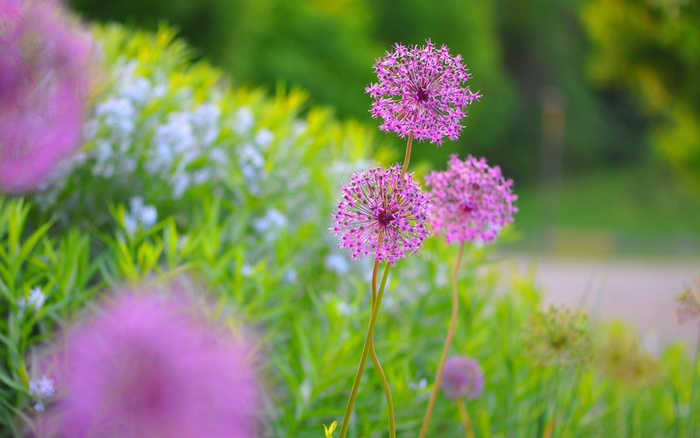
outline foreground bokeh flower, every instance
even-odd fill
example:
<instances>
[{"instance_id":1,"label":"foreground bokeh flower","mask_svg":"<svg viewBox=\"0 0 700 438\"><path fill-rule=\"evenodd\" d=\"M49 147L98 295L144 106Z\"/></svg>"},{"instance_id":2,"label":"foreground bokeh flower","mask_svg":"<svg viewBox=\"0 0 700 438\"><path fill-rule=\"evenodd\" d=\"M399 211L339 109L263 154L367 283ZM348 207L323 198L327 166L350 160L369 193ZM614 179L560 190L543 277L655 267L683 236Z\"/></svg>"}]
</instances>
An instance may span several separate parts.
<instances>
[{"instance_id":1,"label":"foreground bokeh flower","mask_svg":"<svg viewBox=\"0 0 700 438\"><path fill-rule=\"evenodd\" d=\"M362 255L374 254L379 262L393 262L415 252L428 234L426 224L429 205L427 196L409 173L403 174L399 165L385 169L377 168L353 174L349 183L342 188L343 195L334 214L335 222L334 231L340 238L340 248L350 248L353 259Z\"/></svg>"},{"instance_id":2,"label":"foreground bokeh flower","mask_svg":"<svg viewBox=\"0 0 700 438\"><path fill-rule=\"evenodd\" d=\"M469 156L463 161L453 154L449 161L447 170L440 172L432 172L426 178L426 184L431 187L431 197L433 208L430 220L435 232L444 233L448 243L474 241L489 242L495 239L502 228L513 220L513 214L518 211L514 204L518 197L512 191L513 181L504 178L498 166L490 167L484 158L479 159Z\"/></svg>"},{"instance_id":3,"label":"foreground bokeh flower","mask_svg":"<svg viewBox=\"0 0 700 438\"><path fill-rule=\"evenodd\" d=\"M79 323L67 333L63 342L42 362L43 372L53 376L58 399L47 411L39 429L48 436L72 437L117 436L162 437L208 437L251 438L256 436L259 395L249 346L226 331L214 328L183 293L140 292L119 295L92 317Z\"/></svg>"},{"instance_id":4,"label":"foreground bokeh flower","mask_svg":"<svg viewBox=\"0 0 700 438\"><path fill-rule=\"evenodd\" d=\"M465 115L464 108L481 97L479 92L473 92L464 83L471 77L460 55L452 56L445 44L438 49L429 39L424 46L407 47L397 43L392 51L386 53L384 58L377 59L374 68L379 82L368 85L365 91L374 99L370 112L374 118L382 117L383 121L379 128L385 131L394 131L402 137L411 136L419 140L428 140L432 143L441 144L445 135L452 140L457 139L463 126L460 122Z\"/></svg>"},{"instance_id":5,"label":"foreground bokeh flower","mask_svg":"<svg viewBox=\"0 0 700 438\"><path fill-rule=\"evenodd\" d=\"M443 378L441 382L441 387L446 396L454 401L459 398L474 399L480 395L484 386L484 378L482 370L479 364L476 360L465 356L454 356L449 358L445 364Z\"/></svg>"},{"instance_id":6,"label":"foreground bokeh flower","mask_svg":"<svg viewBox=\"0 0 700 438\"><path fill-rule=\"evenodd\" d=\"M47 176L59 160L67 156L79 145L89 74L89 62L92 49L91 38L76 26L55 0L9 0L2 5L3 20L0 27L0 190L9 193L19 193L32 189Z\"/></svg>"}]
</instances>

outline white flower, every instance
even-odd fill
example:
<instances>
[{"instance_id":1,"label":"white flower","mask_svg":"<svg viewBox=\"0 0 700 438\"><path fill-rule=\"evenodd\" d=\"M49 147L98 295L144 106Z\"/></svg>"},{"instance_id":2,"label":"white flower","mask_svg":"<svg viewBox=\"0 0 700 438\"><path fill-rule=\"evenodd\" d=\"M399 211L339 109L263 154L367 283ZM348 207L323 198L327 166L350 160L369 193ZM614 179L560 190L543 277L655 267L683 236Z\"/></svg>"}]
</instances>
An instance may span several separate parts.
<instances>
[{"instance_id":1,"label":"white flower","mask_svg":"<svg viewBox=\"0 0 700 438\"><path fill-rule=\"evenodd\" d=\"M150 100L151 83L145 78L141 77L137 77L131 80L130 80L121 88L120 92L121 96L131 101L138 106L142 106Z\"/></svg>"},{"instance_id":2,"label":"white flower","mask_svg":"<svg viewBox=\"0 0 700 438\"><path fill-rule=\"evenodd\" d=\"M283 277L283 279L287 282L292 283L296 282L297 278L297 275L295 270L290 268L285 273Z\"/></svg>"},{"instance_id":3,"label":"white flower","mask_svg":"<svg viewBox=\"0 0 700 438\"><path fill-rule=\"evenodd\" d=\"M240 135L247 133L252 127L254 122L254 117L252 111L247 107L240 107L236 113L234 118L233 127L234 131Z\"/></svg>"},{"instance_id":4,"label":"white flower","mask_svg":"<svg viewBox=\"0 0 700 438\"><path fill-rule=\"evenodd\" d=\"M105 124L114 132L120 136L128 136L134 128L135 109L129 99L117 97L113 97L108 99L97 106L96 111L97 116L103 118Z\"/></svg>"},{"instance_id":5,"label":"white flower","mask_svg":"<svg viewBox=\"0 0 700 438\"><path fill-rule=\"evenodd\" d=\"M252 267L250 266L251 265L245 264L241 267L241 271L242 275L247 276L249 276L252 272Z\"/></svg>"},{"instance_id":6,"label":"white flower","mask_svg":"<svg viewBox=\"0 0 700 438\"><path fill-rule=\"evenodd\" d=\"M173 175L172 179L173 191L173 196L176 198L180 198L186 191L190 184L190 180L189 175L183 172L178 172Z\"/></svg>"},{"instance_id":7,"label":"white flower","mask_svg":"<svg viewBox=\"0 0 700 438\"><path fill-rule=\"evenodd\" d=\"M38 311L43 305L46 299L45 295L42 291L40 287L35 287L31 289L27 298L23 296L19 298L18 302L19 310L18 316L21 318L27 308L31 308L35 311Z\"/></svg>"},{"instance_id":8,"label":"white flower","mask_svg":"<svg viewBox=\"0 0 700 438\"><path fill-rule=\"evenodd\" d=\"M336 253L334 253L327 256L325 260L324 266L328 269L332 270L341 275L347 273L349 269L349 263L343 255Z\"/></svg>"},{"instance_id":9,"label":"white flower","mask_svg":"<svg viewBox=\"0 0 700 438\"><path fill-rule=\"evenodd\" d=\"M262 128L264 129L259 130L255 137L255 141L262 149L266 149L273 140L274 139L274 135L270 130Z\"/></svg>"},{"instance_id":10,"label":"white flower","mask_svg":"<svg viewBox=\"0 0 700 438\"><path fill-rule=\"evenodd\" d=\"M192 122L205 144L210 144L215 140L219 133L219 119L221 111L219 107L212 103L206 103L199 106L191 115Z\"/></svg>"},{"instance_id":11,"label":"white flower","mask_svg":"<svg viewBox=\"0 0 700 438\"><path fill-rule=\"evenodd\" d=\"M124 226L130 234L140 225L147 229L156 223L158 217L156 208L152 205L144 204L142 198L137 196L132 198L130 201L130 211L124 216Z\"/></svg>"},{"instance_id":12,"label":"white flower","mask_svg":"<svg viewBox=\"0 0 700 438\"><path fill-rule=\"evenodd\" d=\"M242 165L245 164L250 164L256 168L260 168L264 166L264 158L253 145L249 143L245 143L240 152L239 159Z\"/></svg>"},{"instance_id":13,"label":"white flower","mask_svg":"<svg viewBox=\"0 0 700 438\"><path fill-rule=\"evenodd\" d=\"M155 207L151 205L148 205L143 207L140 213L140 219L143 224L147 228L155 224L157 219L157 211Z\"/></svg>"},{"instance_id":14,"label":"white flower","mask_svg":"<svg viewBox=\"0 0 700 438\"><path fill-rule=\"evenodd\" d=\"M271 208L264 216L253 221L253 226L259 233L263 233L269 230L275 231L282 228L286 226L287 222L287 218L281 213L277 209Z\"/></svg>"},{"instance_id":15,"label":"white flower","mask_svg":"<svg viewBox=\"0 0 700 438\"><path fill-rule=\"evenodd\" d=\"M36 402L33 407L38 412L43 412L45 408L43 402L46 399L55 395L55 389L53 380L43 375L41 378L30 381L29 390L30 395L35 398Z\"/></svg>"},{"instance_id":16,"label":"white flower","mask_svg":"<svg viewBox=\"0 0 700 438\"><path fill-rule=\"evenodd\" d=\"M44 375L37 379L31 380L29 386L30 390L30 394L34 397L39 399L43 399L51 397L55 394L55 389L53 380Z\"/></svg>"}]
</instances>

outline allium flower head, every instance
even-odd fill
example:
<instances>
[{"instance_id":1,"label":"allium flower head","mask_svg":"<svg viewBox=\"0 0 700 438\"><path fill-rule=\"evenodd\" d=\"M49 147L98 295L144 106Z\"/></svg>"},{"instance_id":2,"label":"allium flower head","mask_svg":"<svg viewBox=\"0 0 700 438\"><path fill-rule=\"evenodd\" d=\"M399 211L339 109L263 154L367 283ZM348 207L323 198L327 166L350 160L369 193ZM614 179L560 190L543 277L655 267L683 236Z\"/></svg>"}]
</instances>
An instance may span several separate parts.
<instances>
[{"instance_id":1,"label":"allium flower head","mask_svg":"<svg viewBox=\"0 0 700 438\"><path fill-rule=\"evenodd\" d=\"M88 66L92 47L91 40L72 23L55 0L10 0L0 11L4 20L0 28L0 191L18 193L31 189L44 179L60 159L65 157L77 147L80 139L83 111L89 76Z\"/></svg>"},{"instance_id":2,"label":"allium flower head","mask_svg":"<svg viewBox=\"0 0 700 438\"><path fill-rule=\"evenodd\" d=\"M457 139L463 126L460 122L465 115L465 107L481 97L479 92L473 92L464 83L471 77L460 55L452 56L445 44L438 49L429 39L424 46L407 47L397 43L392 51L386 53L384 58L377 59L374 68L379 82L368 85L365 91L374 99L370 112L374 118L382 117L383 121L379 128L385 131L394 131L402 137L410 135L419 140L429 140L433 143L441 144L445 135L452 140Z\"/></svg>"},{"instance_id":3,"label":"allium flower head","mask_svg":"<svg viewBox=\"0 0 700 438\"><path fill-rule=\"evenodd\" d=\"M541 365L557 365L584 363L591 359L592 347L590 329L587 315L582 312L575 312L567 308L559 308L551 306L548 310L538 311L533 315L524 336L524 343L526 351Z\"/></svg>"},{"instance_id":4,"label":"allium flower head","mask_svg":"<svg viewBox=\"0 0 700 438\"><path fill-rule=\"evenodd\" d=\"M640 348L637 336L630 328L620 324L614 324L610 328L605 338L597 348L595 364L608 376L629 385L644 385L659 376L660 367L657 359L652 355L644 351Z\"/></svg>"},{"instance_id":5,"label":"allium flower head","mask_svg":"<svg viewBox=\"0 0 700 438\"><path fill-rule=\"evenodd\" d=\"M460 398L471 399L477 398L482 392L484 385L484 376L481 368L478 362L471 358L464 356L452 356L446 362L441 383L441 387L446 396L453 400Z\"/></svg>"},{"instance_id":6,"label":"allium flower head","mask_svg":"<svg viewBox=\"0 0 700 438\"><path fill-rule=\"evenodd\" d=\"M696 281L695 287L687 289L677 297L678 306L677 311L678 320L681 324L696 318L700 324L700 276Z\"/></svg>"},{"instance_id":7,"label":"allium flower head","mask_svg":"<svg viewBox=\"0 0 700 438\"><path fill-rule=\"evenodd\" d=\"M256 435L256 416L259 403L259 396L249 347L223 330L215 330L183 295L142 292L117 296L115 300L100 310L98 314L76 325L42 365L52 375L58 396L40 425L49 436L82 437L104 436L249 438Z\"/></svg>"},{"instance_id":8,"label":"allium flower head","mask_svg":"<svg viewBox=\"0 0 700 438\"><path fill-rule=\"evenodd\" d=\"M513 221L513 214L518 211L514 204L518 197L512 191L513 181L504 178L498 166L490 167L484 158L477 159L469 155L464 162L455 155L451 155L447 170L440 172L433 172L426 177L426 184L431 187L431 198L433 205L431 224L437 233L444 233L448 243L456 242L475 241L490 242L496 237L502 227Z\"/></svg>"},{"instance_id":9,"label":"allium flower head","mask_svg":"<svg viewBox=\"0 0 700 438\"><path fill-rule=\"evenodd\" d=\"M386 169L376 168L353 174L349 183L342 188L343 195L334 214L335 224L333 230L340 238L340 248L350 248L353 259L362 255L374 254L379 261L393 262L415 252L428 234L426 224L429 205L427 196L408 172L403 175L399 164Z\"/></svg>"}]
</instances>

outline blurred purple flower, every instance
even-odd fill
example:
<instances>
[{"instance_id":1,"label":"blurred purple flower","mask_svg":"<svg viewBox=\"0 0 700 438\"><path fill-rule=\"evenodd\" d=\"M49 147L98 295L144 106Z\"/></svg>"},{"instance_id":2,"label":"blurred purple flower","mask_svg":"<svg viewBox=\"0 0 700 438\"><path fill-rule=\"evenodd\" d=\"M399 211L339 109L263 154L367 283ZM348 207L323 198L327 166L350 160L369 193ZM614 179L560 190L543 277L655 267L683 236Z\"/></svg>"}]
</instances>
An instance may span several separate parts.
<instances>
[{"instance_id":1,"label":"blurred purple flower","mask_svg":"<svg viewBox=\"0 0 700 438\"><path fill-rule=\"evenodd\" d=\"M476 360L463 356L455 356L450 358L446 362L441 387L446 396L453 400L460 398L473 399L478 397L482 392L484 385L484 378L482 370L479 364Z\"/></svg>"},{"instance_id":2,"label":"blurred purple flower","mask_svg":"<svg viewBox=\"0 0 700 438\"><path fill-rule=\"evenodd\" d=\"M420 140L428 140L432 143L442 144L444 135L453 140L457 139L463 126L460 122L465 115L464 107L482 96L477 92L472 92L469 87L463 85L470 77L467 67L463 65L461 55L452 56L445 44L438 49L429 39L424 46L406 47L400 44L395 44L393 52L386 52L385 57L377 59L374 69L378 77L378 83L371 83L365 90L374 100L370 111L374 119L380 117L384 120L379 128L385 131L394 131L402 137L410 135Z\"/></svg>"},{"instance_id":3,"label":"blurred purple flower","mask_svg":"<svg viewBox=\"0 0 700 438\"><path fill-rule=\"evenodd\" d=\"M40 435L80 438L102 436L249 438L257 436L257 419L260 397L250 350L247 345L224 331L209 326L190 300L178 292L167 296L161 293L143 292L118 296L94 316L76 325L41 366L54 380L58 399L49 409L40 423Z\"/></svg>"},{"instance_id":4,"label":"blurred purple flower","mask_svg":"<svg viewBox=\"0 0 700 438\"><path fill-rule=\"evenodd\" d=\"M436 232L445 234L448 243L480 240L484 242L490 242L496 237L502 227L513 221L513 215L518 209L513 205L518 196L512 193L512 180L503 178L499 166L489 167L484 158L477 159L469 155L464 162L455 155L451 155L447 170L440 172L431 172L426 178L427 185L432 187L431 198L434 207L431 216L431 222Z\"/></svg>"},{"instance_id":5,"label":"blurred purple flower","mask_svg":"<svg viewBox=\"0 0 700 438\"><path fill-rule=\"evenodd\" d=\"M0 13L2 20L0 24L0 192L19 193L32 189L47 176L59 160L70 154L79 144L82 120L89 79L89 63L92 46L91 40L64 12L57 1L45 0L4 0Z\"/></svg>"},{"instance_id":6,"label":"blurred purple flower","mask_svg":"<svg viewBox=\"0 0 700 438\"><path fill-rule=\"evenodd\" d=\"M429 205L427 196L409 174L402 174L399 164L387 169L377 168L353 174L349 183L342 188L343 196L334 215L335 223L333 230L340 238L339 247L350 249L353 259L363 255L374 254L379 261L394 262L417 250L428 234L426 223Z\"/></svg>"}]
</instances>

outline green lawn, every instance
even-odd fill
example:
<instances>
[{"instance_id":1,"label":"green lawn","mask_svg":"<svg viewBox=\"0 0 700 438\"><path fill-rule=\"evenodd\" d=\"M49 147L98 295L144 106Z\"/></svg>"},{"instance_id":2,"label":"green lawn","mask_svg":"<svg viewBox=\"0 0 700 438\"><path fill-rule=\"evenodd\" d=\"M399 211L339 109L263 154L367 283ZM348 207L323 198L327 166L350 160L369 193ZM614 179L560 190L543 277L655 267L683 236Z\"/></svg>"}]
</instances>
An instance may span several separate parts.
<instances>
[{"instance_id":1,"label":"green lawn","mask_svg":"<svg viewBox=\"0 0 700 438\"><path fill-rule=\"evenodd\" d=\"M573 253L633 253L662 256L700 256L700 197L684 190L675 179L656 170L641 168L602 171L598 173L566 180L560 187L549 187L545 189L538 185L516 188L520 196L518 205L520 210L516 217L516 227L522 238L513 247L519 249L552 250Z\"/></svg>"}]
</instances>

